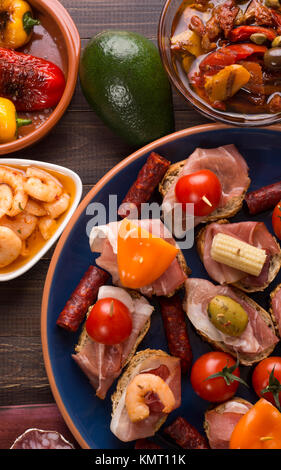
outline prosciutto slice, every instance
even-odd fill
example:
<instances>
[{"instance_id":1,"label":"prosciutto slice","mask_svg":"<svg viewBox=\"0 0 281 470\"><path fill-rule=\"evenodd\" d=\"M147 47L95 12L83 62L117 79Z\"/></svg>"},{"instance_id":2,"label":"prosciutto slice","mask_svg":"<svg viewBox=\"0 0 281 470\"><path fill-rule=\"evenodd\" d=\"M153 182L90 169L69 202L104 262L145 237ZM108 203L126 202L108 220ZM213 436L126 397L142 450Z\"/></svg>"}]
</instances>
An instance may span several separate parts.
<instances>
[{"instance_id":1,"label":"prosciutto slice","mask_svg":"<svg viewBox=\"0 0 281 470\"><path fill-rule=\"evenodd\" d=\"M132 423L129 418L125 404L126 388L122 394L112 418L110 428L117 438L124 442L127 442L152 436L156 433L156 426L160 419L168 416L161 411L162 407L155 397L148 397L146 402L150 407L150 413L149 417L137 423ZM180 359L167 355L159 354L155 353L137 365L130 379L141 373L153 373L160 376L170 386L175 398L175 409L179 407L181 403L181 374Z\"/></svg>"},{"instance_id":2,"label":"prosciutto slice","mask_svg":"<svg viewBox=\"0 0 281 470\"><path fill-rule=\"evenodd\" d=\"M280 336L281 336L281 290L280 285L279 285L272 294L271 297L271 305L272 313L276 322L278 331Z\"/></svg>"},{"instance_id":3,"label":"prosciutto slice","mask_svg":"<svg viewBox=\"0 0 281 470\"><path fill-rule=\"evenodd\" d=\"M122 287L118 271L117 254L117 246L118 232L121 222L112 222L107 225L99 226L92 229L90 236L90 247L93 252L99 252L100 256L96 260L96 264L111 274L113 284ZM182 286L187 277L178 260L174 259L166 271L155 281L151 284L143 287L139 290L142 294L151 297L153 294L159 296L172 294L178 288ZM145 219L143 220L131 220L132 224L140 226L154 235L154 236L162 238L173 245L177 245L170 232L160 219Z\"/></svg>"},{"instance_id":4,"label":"prosciutto slice","mask_svg":"<svg viewBox=\"0 0 281 470\"><path fill-rule=\"evenodd\" d=\"M246 355L250 358L258 354L265 353L276 345L279 340L272 329L267 324L254 306L246 301L244 297L240 297L231 287L214 285L209 281L202 279L191 278L186 281L186 296L184 306L189 319L196 329L198 331L208 336L209 339L218 343L222 343L226 346L236 355ZM209 319L207 309L209 302L217 295L222 295L230 297L241 305L248 314L248 323L246 328L240 336L234 337L225 334L216 328Z\"/></svg>"},{"instance_id":5,"label":"prosciutto slice","mask_svg":"<svg viewBox=\"0 0 281 470\"><path fill-rule=\"evenodd\" d=\"M223 405L220 406L206 412L205 417L205 424L207 429L209 444L212 449L228 449L231 435L236 425L243 415L247 413L251 407L253 405L245 400L239 400L235 399L230 400Z\"/></svg>"},{"instance_id":6,"label":"prosciutto slice","mask_svg":"<svg viewBox=\"0 0 281 470\"><path fill-rule=\"evenodd\" d=\"M279 247L275 240L266 227L264 223L260 222L248 221L250 222L244 222L228 224L223 224L213 223L207 226L205 232L203 262L206 270L211 278L221 284L231 284L243 280L243 284L249 286L263 286L267 282L269 273L270 261L272 257L280 252ZM223 233L252 245L258 248L264 249L267 253L267 259L259 276L255 276L249 275L244 272L215 261L211 256L211 250L213 239L217 233Z\"/></svg>"},{"instance_id":7,"label":"prosciutto slice","mask_svg":"<svg viewBox=\"0 0 281 470\"><path fill-rule=\"evenodd\" d=\"M111 297L121 301L127 306L132 315L132 331L129 337L122 343L112 346L100 344L93 340L87 335L86 339L78 353L72 355L73 358L87 376L91 384L96 390L96 394L99 398L104 399L108 390L114 381L120 374L126 362L128 357L135 345L138 337L152 313L154 309L144 297L134 299L123 289L111 286L104 286L99 289L98 299Z\"/></svg>"},{"instance_id":8,"label":"prosciutto slice","mask_svg":"<svg viewBox=\"0 0 281 470\"><path fill-rule=\"evenodd\" d=\"M175 193L175 187L179 178L203 169L207 169L213 171L220 180L222 188L222 194L218 209L224 207L232 197L241 196L247 189L250 183L248 175L248 168L247 163L234 145L227 145L221 147L209 149L197 148L187 159L177 178L173 182L163 199L162 208L165 219L169 220L169 215L173 210L174 205L177 201ZM205 217L194 217L194 227L205 221ZM174 220L174 226L180 233L179 221Z\"/></svg>"}]
</instances>

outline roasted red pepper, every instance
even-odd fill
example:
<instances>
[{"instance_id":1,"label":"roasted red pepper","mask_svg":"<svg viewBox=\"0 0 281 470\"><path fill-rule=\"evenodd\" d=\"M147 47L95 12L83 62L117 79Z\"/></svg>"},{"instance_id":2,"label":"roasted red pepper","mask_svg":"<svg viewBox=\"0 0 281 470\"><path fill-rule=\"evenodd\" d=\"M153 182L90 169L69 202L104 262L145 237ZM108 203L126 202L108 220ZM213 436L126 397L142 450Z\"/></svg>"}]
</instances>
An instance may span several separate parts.
<instances>
[{"instance_id":1,"label":"roasted red pepper","mask_svg":"<svg viewBox=\"0 0 281 470\"><path fill-rule=\"evenodd\" d=\"M241 60L245 59L250 56L254 54L263 55L267 51L267 47L250 43L245 43L243 44L235 44L223 47L207 55L201 62L199 66L199 73L198 71L194 73L192 69L189 75L189 79L190 83L200 87L204 85L204 75L213 75L217 73L226 66L234 64Z\"/></svg>"},{"instance_id":2,"label":"roasted red pepper","mask_svg":"<svg viewBox=\"0 0 281 470\"><path fill-rule=\"evenodd\" d=\"M258 26L246 25L244 26L240 26L234 29L230 32L229 38L231 42L235 42L248 40L252 34L257 34L257 33L265 35L269 41L273 41L277 34L273 29L266 28Z\"/></svg>"},{"instance_id":3,"label":"roasted red pepper","mask_svg":"<svg viewBox=\"0 0 281 470\"><path fill-rule=\"evenodd\" d=\"M53 107L57 105L61 98L65 88L65 78L61 69L53 63L43 59L9 49L0 48L0 96L10 99L14 104L17 111L35 111Z\"/></svg>"}]
</instances>

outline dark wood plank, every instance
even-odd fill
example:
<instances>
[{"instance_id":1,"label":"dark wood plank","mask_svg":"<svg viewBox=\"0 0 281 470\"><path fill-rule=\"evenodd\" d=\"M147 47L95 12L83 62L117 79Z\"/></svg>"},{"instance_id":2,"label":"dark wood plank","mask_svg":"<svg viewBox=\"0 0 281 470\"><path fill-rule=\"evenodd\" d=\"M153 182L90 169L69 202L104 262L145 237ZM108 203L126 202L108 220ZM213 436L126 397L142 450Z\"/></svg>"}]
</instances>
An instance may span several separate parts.
<instances>
[{"instance_id":1,"label":"dark wood plank","mask_svg":"<svg viewBox=\"0 0 281 470\"><path fill-rule=\"evenodd\" d=\"M7 405L54 402L46 375L42 356L40 332L40 315L41 301L45 278L54 247L44 257L41 261L22 277L6 283L0 283L0 406ZM74 96L68 110L58 124L47 137L33 147L10 156L53 162L68 167L79 173L84 185L83 194L87 193L94 184L110 169L133 150L109 130L104 125L90 108L83 95L78 81ZM157 27L160 14L165 0L61 0L77 25L84 47L90 37L105 29L124 29L139 32L157 43ZM178 93L174 90L174 104L176 123L176 130L208 122L205 118L193 110Z\"/></svg>"}]
</instances>

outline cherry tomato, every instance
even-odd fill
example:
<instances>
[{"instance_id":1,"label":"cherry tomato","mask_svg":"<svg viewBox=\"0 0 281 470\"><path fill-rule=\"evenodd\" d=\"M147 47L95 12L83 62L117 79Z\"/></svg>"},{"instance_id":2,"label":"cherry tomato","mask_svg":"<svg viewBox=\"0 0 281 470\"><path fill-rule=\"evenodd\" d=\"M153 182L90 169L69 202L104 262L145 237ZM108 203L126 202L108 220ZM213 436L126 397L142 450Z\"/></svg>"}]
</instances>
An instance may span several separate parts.
<instances>
[{"instance_id":1,"label":"cherry tomato","mask_svg":"<svg viewBox=\"0 0 281 470\"><path fill-rule=\"evenodd\" d=\"M253 387L258 396L264 398L269 401L280 409L281 393L281 357L276 357L272 356L265 359L260 362L255 368L252 377L252 381Z\"/></svg>"},{"instance_id":2,"label":"cherry tomato","mask_svg":"<svg viewBox=\"0 0 281 470\"><path fill-rule=\"evenodd\" d=\"M86 322L86 331L91 338L99 343L110 345L119 344L128 338L132 330L132 321L131 314L127 306L118 300L113 298L105 298L98 300L91 310Z\"/></svg>"},{"instance_id":3,"label":"cherry tomato","mask_svg":"<svg viewBox=\"0 0 281 470\"><path fill-rule=\"evenodd\" d=\"M190 203L194 203L194 216L204 216L209 214L215 210L218 206L222 195L222 190L220 182L217 176L211 170L201 170L196 172L180 177L176 185L175 190L176 198L183 206L183 210L186 208L185 204Z\"/></svg>"},{"instance_id":4,"label":"cherry tomato","mask_svg":"<svg viewBox=\"0 0 281 470\"><path fill-rule=\"evenodd\" d=\"M277 237L277 238L281 239L281 200L276 206L273 212L272 217L272 224L274 232Z\"/></svg>"},{"instance_id":5,"label":"cherry tomato","mask_svg":"<svg viewBox=\"0 0 281 470\"><path fill-rule=\"evenodd\" d=\"M240 372L236 362L229 354L221 352L215 351L204 354L196 360L191 370L190 380L195 393L205 400L212 402L222 402L232 397L235 393L239 385L239 381L245 384L240 377ZM213 378L209 378L214 375L217 376Z\"/></svg>"}]
</instances>

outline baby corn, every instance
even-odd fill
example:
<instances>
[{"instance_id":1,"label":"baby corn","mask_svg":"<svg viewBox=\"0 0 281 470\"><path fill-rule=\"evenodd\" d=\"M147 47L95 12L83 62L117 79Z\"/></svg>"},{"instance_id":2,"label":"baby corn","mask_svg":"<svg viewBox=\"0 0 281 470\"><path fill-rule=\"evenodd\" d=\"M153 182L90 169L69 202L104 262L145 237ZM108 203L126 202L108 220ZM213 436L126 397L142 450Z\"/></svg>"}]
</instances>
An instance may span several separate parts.
<instances>
[{"instance_id":1,"label":"baby corn","mask_svg":"<svg viewBox=\"0 0 281 470\"><path fill-rule=\"evenodd\" d=\"M260 274L266 259L266 251L239 240L228 235L219 233L214 236L211 249L211 257L216 261L237 269L249 274L256 276Z\"/></svg>"}]
</instances>

